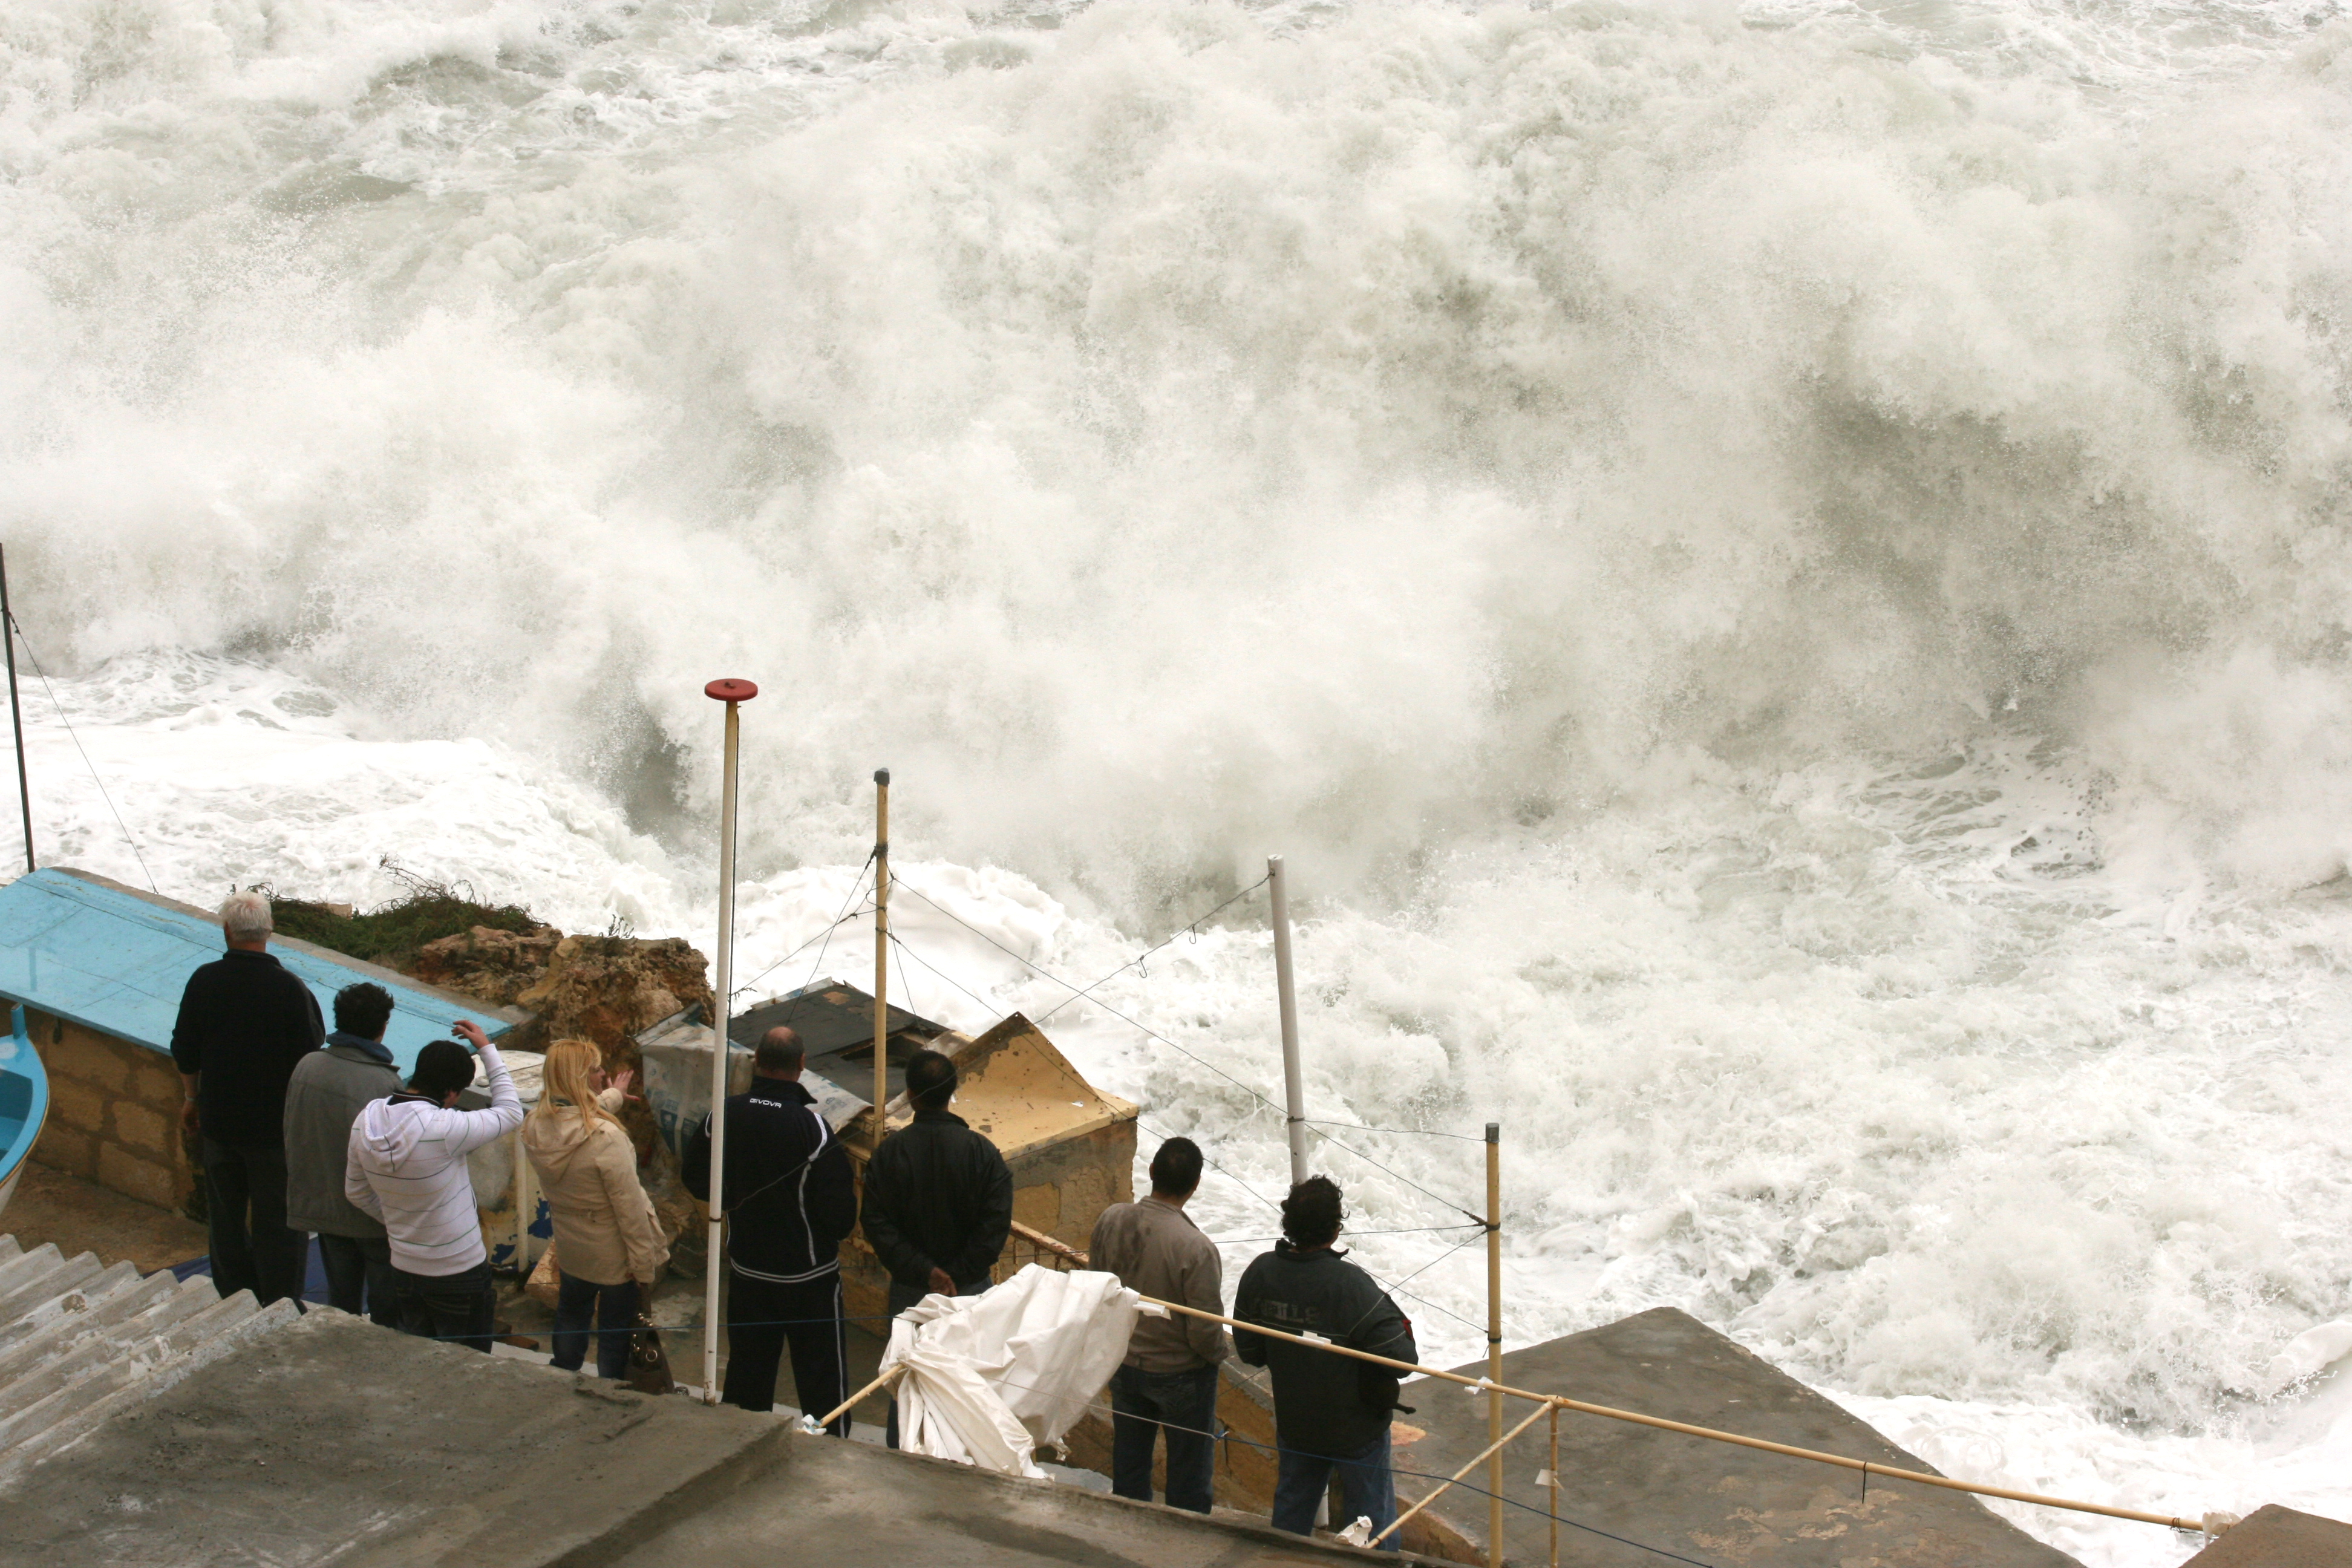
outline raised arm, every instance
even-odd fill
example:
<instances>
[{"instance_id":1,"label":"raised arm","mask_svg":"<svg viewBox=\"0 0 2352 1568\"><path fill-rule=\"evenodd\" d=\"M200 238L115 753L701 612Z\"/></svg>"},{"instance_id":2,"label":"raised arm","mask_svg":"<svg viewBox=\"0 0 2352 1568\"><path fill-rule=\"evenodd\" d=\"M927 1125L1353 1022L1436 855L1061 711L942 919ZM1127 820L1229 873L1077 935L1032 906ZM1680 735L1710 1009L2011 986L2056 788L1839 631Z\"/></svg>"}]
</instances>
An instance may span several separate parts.
<instances>
[{"instance_id":1,"label":"raised arm","mask_svg":"<svg viewBox=\"0 0 2352 1568\"><path fill-rule=\"evenodd\" d=\"M462 1019L454 1028L470 1043L482 1062L488 1082L491 1102L488 1109L462 1113L458 1125L446 1135L445 1146L450 1153L461 1154L488 1143L521 1126L524 1110L499 1053L478 1026Z\"/></svg>"}]
</instances>

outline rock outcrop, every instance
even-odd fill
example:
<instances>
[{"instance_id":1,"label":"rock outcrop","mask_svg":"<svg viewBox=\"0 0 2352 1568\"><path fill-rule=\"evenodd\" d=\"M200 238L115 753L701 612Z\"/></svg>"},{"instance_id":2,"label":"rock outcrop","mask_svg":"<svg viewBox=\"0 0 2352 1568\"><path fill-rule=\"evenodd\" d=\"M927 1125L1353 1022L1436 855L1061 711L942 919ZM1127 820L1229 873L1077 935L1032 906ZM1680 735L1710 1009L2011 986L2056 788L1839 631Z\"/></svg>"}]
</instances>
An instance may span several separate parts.
<instances>
[{"instance_id":1,"label":"rock outcrop","mask_svg":"<svg viewBox=\"0 0 2352 1568\"><path fill-rule=\"evenodd\" d=\"M541 926L526 932L516 932L477 925L468 932L425 944L404 968L420 981L499 1005L515 1005L523 993L538 984L563 937L555 928Z\"/></svg>"},{"instance_id":2,"label":"rock outcrop","mask_svg":"<svg viewBox=\"0 0 2352 1568\"><path fill-rule=\"evenodd\" d=\"M536 981L514 997L515 1004L538 1015L548 1039L574 1038L591 1040L605 1049L609 1068L635 1065L634 1045L625 1046L627 1061L615 1057L635 1033L688 1006L710 1007L712 998L706 957L683 938L643 939L574 935L554 943Z\"/></svg>"},{"instance_id":3,"label":"rock outcrop","mask_svg":"<svg viewBox=\"0 0 2352 1568\"><path fill-rule=\"evenodd\" d=\"M601 1047L607 1074L631 1071L642 1081L642 1060L633 1036L687 1007L710 1008L712 998L706 957L685 940L564 934L547 926L519 933L478 925L466 934L441 939L419 950L407 971L421 980L492 1003L522 1007L536 1016L506 1042L513 1048L543 1052L555 1039L582 1038ZM672 1269L698 1273L702 1264L696 1205L678 1180L676 1158L660 1140L651 1110L640 1099L626 1103L620 1118L638 1151L639 1172L666 1235L674 1244Z\"/></svg>"}]
</instances>

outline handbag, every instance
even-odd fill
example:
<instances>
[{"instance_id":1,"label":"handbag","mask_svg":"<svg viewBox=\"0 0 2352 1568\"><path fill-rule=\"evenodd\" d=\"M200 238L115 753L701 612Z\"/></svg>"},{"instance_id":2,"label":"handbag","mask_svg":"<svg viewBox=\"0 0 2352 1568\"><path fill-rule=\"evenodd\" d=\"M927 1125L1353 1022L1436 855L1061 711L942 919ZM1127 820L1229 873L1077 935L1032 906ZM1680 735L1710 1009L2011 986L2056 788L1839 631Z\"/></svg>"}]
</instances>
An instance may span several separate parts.
<instances>
[{"instance_id":1,"label":"handbag","mask_svg":"<svg viewBox=\"0 0 2352 1568\"><path fill-rule=\"evenodd\" d=\"M668 1394L677 1388L658 1331L651 1323L649 1312L641 1308L636 1327L632 1331L627 1370L625 1379L626 1385L636 1392L651 1394Z\"/></svg>"}]
</instances>

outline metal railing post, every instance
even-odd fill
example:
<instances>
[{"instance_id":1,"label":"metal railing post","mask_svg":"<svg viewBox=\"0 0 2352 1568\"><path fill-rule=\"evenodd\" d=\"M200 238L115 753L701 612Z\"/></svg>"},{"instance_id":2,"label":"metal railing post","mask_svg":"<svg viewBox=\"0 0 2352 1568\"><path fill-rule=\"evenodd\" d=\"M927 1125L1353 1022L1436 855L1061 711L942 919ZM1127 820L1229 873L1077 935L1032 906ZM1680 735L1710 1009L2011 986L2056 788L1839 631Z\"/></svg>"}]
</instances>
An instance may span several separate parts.
<instances>
[{"instance_id":1,"label":"metal railing post","mask_svg":"<svg viewBox=\"0 0 2352 1568\"><path fill-rule=\"evenodd\" d=\"M887 1126L887 954L889 936L887 912L889 887L888 837L889 771L883 767L873 774L877 789L877 832L875 856L876 942L874 998L873 1147L877 1152Z\"/></svg>"},{"instance_id":2,"label":"metal railing post","mask_svg":"<svg viewBox=\"0 0 2352 1568\"><path fill-rule=\"evenodd\" d=\"M706 695L725 704L720 829L719 905L711 1025L713 1058L709 1108L711 1143L703 1360L704 1404L719 1403L718 1367L723 1239L727 1091L729 1085L731 971L740 703L757 696L757 687L749 680L724 679L707 684Z\"/></svg>"},{"instance_id":3,"label":"metal railing post","mask_svg":"<svg viewBox=\"0 0 2352 1568\"><path fill-rule=\"evenodd\" d=\"M1270 906L1285 1077L1287 1138L1293 1186L1306 1180L1308 1174L1304 1096L1294 978L1291 928L1286 892L1286 878L1282 856L1270 856L1267 860Z\"/></svg>"},{"instance_id":4,"label":"metal railing post","mask_svg":"<svg viewBox=\"0 0 2352 1568\"><path fill-rule=\"evenodd\" d=\"M1486 1125L1488 1377L1490 1384L1500 1385L1502 1373L1499 1124L1492 1122ZM1504 1462L1501 1447L1503 1426L1503 1394L1497 1385L1488 1393L1489 1436L1495 1444L1488 1458L1489 1523L1486 1568L1501 1568L1503 1562L1504 1500Z\"/></svg>"}]
</instances>

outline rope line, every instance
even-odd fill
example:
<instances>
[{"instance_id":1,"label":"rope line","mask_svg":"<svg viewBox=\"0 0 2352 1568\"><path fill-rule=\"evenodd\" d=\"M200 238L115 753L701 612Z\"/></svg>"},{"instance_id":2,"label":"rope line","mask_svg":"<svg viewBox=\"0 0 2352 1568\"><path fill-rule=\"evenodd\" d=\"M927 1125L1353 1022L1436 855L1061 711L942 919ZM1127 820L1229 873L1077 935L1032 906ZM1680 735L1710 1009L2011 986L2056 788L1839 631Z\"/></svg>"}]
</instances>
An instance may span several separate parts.
<instances>
[{"instance_id":1,"label":"rope line","mask_svg":"<svg viewBox=\"0 0 2352 1568\"><path fill-rule=\"evenodd\" d=\"M853 911L850 908L865 887L866 875L873 866L876 853L870 852L854 882L849 898L845 900L841 912L832 923L782 957L772 963L744 984L730 991L728 1002L730 1009L736 997L742 995L761 980L823 938L828 949L830 935L841 925L863 913L862 910ZM802 990L814 982L817 966L821 965L825 949L822 947Z\"/></svg>"},{"instance_id":2,"label":"rope line","mask_svg":"<svg viewBox=\"0 0 2352 1568\"><path fill-rule=\"evenodd\" d=\"M1488 1331L1487 1326L1475 1321L1433 1300L1402 1289L1401 1285L1390 1285L1367 1269L1366 1273L1385 1288L1483 1334ZM993 1006L905 944L894 931L889 939L899 946L902 952L985 1008ZM1264 1194L1226 1166L1202 1152L1203 1163L1218 1171L1251 1196L1279 1213L1280 1204ZM1481 1236L1486 1228L1485 1220L1473 1221L1476 1233L1405 1278L1412 1279ZM1450 1226L1416 1227L1401 1230L1353 1233L1366 1235L1398 1235L1433 1233L1472 1227ZM1139 1111L1137 1125L1143 1131L1164 1141L1169 1134L1143 1121ZM1246 1242L1214 1242L1218 1246L1251 1244Z\"/></svg>"},{"instance_id":3,"label":"rope line","mask_svg":"<svg viewBox=\"0 0 2352 1568\"><path fill-rule=\"evenodd\" d=\"M7 620L20 640L60 720L75 745L123 837L130 847L152 892L160 892L135 838L131 834L66 712L21 626L11 611Z\"/></svg>"},{"instance_id":4,"label":"rope line","mask_svg":"<svg viewBox=\"0 0 2352 1568\"><path fill-rule=\"evenodd\" d=\"M1035 1021L1041 1025L1063 1009L1081 1000L1129 968L1140 968L1150 957L1174 942L1179 936L1189 933L1197 939L1200 926L1213 920L1225 909L1247 897L1272 880L1271 873L1241 890L1194 921L1172 932L1161 942L1106 974L1101 979L1047 1011Z\"/></svg>"},{"instance_id":5,"label":"rope line","mask_svg":"<svg viewBox=\"0 0 2352 1568\"><path fill-rule=\"evenodd\" d=\"M1286 1109L1276 1105L1262 1093L1172 1039L1158 1033L1097 998L1094 1005L1141 1033L1195 1062L1244 1092L1272 1114L1287 1120ZM1080 988L1051 973L932 900L918 887L902 879L895 884L1041 976L1074 993L1072 1001L1086 994ZM1407 1177L1315 1127L1314 1135L1448 1208L1484 1226L1485 1218Z\"/></svg>"},{"instance_id":6,"label":"rope line","mask_svg":"<svg viewBox=\"0 0 2352 1568\"><path fill-rule=\"evenodd\" d=\"M1432 1472L1423 1472L1397 1466L1392 1449L1389 1466L1391 1476L1432 1481L1451 1481L1454 1488L1484 1497L1499 1497L1502 1501L1542 1518L1553 1519L1622 1544L1696 1568L1715 1568L1712 1564L1659 1547L1612 1533L1502 1494L1496 1494L1466 1481ZM1163 1428L1208 1437L1213 1443L1238 1444L1276 1457L1277 1463L1284 1451L1280 1447L1234 1432L1230 1426L1204 1429L1154 1418L1129 1416L1147 1420ZM1079 1401L1079 1408L1104 1415L1116 1421L1120 1414L1113 1405L1093 1399ZM1031 1393L1046 1392L1033 1385L1014 1383L1008 1379L999 1379L1003 1385ZM1349 1461L1329 1459L1336 1468ZM1400 1522L1405 1515L1400 1510Z\"/></svg>"}]
</instances>

